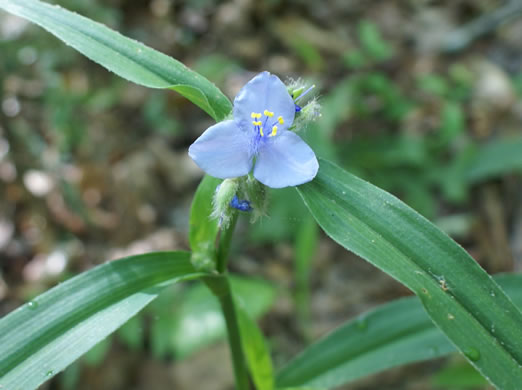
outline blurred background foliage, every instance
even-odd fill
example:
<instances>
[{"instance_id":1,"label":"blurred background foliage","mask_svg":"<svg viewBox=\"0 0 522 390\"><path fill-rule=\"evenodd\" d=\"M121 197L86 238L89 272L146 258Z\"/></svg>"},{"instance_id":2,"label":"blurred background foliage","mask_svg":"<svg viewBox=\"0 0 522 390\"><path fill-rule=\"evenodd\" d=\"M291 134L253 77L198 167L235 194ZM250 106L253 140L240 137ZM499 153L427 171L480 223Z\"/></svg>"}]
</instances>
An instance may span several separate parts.
<instances>
[{"instance_id":1,"label":"blurred background foliage","mask_svg":"<svg viewBox=\"0 0 522 390\"><path fill-rule=\"evenodd\" d=\"M323 116L299 131L318 155L332 160L352 172L396 195L454 237L491 273L522 269L522 40L522 18L499 26L490 23L487 16L513 3L493 0L399 1L376 2L335 0L330 2L229 0L142 0L62 0L54 2L98 21L182 61L217 84L230 98L258 71L267 70L285 78L300 78L316 85ZM187 146L213 122L200 110L175 93L150 90L120 80L37 27L0 12L0 312L1 316L57 283L106 260L151 250L187 249L188 207L202 173L186 155ZM404 287L338 247L322 235L293 189L272 191L269 215L253 225L241 220L233 249L232 270L241 276L235 280L236 289L269 338L276 365L280 366L305 345L349 318L376 305L410 293ZM219 342L225 334L216 302L203 286L174 286L128 324L47 385L44 389L231 389L232 381L226 346ZM486 389L484 381L460 359L450 358L395 369L344 387L348 389ZM458 47L455 31L470 34L465 25L478 20L486 33Z\"/></svg>"}]
</instances>

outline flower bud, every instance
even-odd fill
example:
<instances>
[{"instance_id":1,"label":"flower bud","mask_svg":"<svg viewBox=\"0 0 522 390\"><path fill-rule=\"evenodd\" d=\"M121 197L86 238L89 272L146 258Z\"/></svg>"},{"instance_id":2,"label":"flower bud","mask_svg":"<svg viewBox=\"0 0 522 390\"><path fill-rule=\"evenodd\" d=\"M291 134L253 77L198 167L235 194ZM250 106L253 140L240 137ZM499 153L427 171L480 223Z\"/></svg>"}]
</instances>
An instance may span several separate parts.
<instances>
[{"instance_id":1,"label":"flower bud","mask_svg":"<svg viewBox=\"0 0 522 390\"><path fill-rule=\"evenodd\" d=\"M303 120L307 122L313 121L320 117L321 117L321 107L319 103L318 104L317 99L314 98L314 99L308 102L302 109L300 113L300 116L302 116Z\"/></svg>"},{"instance_id":2,"label":"flower bud","mask_svg":"<svg viewBox=\"0 0 522 390\"><path fill-rule=\"evenodd\" d=\"M311 92L315 89L315 85L306 85L302 80L298 79L299 80L292 80L287 88L294 101L296 113L293 125L291 129L296 132L306 128L307 123L315 120L321 116L320 110L321 108L317 100ZM305 96L312 97L305 104Z\"/></svg>"},{"instance_id":3,"label":"flower bud","mask_svg":"<svg viewBox=\"0 0 522 390\"><path fill-rule=\"evenodd\" d=\"M215 218L219 218L219 223L220 227L226 228L229 224L234 212L236 212L231 208L230 204L236 195L239 187L238 179L225 179L216 189L214 196L213 203L213 212L211 217Z\"/></svg>"},{"instance_id":4,"label":"flower bud","mask_svg":"<svg viewBox=\"0 0 522 390\"><path fill-rule=\"evenodd\" d=\"M302 93L304 92L306 86L302 85L295 88L296 89L289 90L290 95L291 95L294 100L294 101L299 98Z\"/></svg>"},{"instance_id":5,"label":"flower bud","mask_svg":"<svg viewBox=\"0 0 522 390\"><path fill-rule=\"evenodd\" d=\"M268 198L265 186L254 178L249 175L244 183L244 190L245 194L249 201L252 207L252 213L251 222L255 222L259 217L266 215L266 211L268 206Z\"/></svg>"}]
</instances>

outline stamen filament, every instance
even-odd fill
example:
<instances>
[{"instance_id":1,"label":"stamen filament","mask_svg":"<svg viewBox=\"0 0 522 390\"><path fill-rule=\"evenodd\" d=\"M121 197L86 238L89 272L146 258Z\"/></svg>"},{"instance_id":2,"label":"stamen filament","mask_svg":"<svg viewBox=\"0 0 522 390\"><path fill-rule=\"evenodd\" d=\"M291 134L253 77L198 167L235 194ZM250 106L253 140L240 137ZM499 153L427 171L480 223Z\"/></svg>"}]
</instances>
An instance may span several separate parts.
<instances>
[{"instance_id":1,"label":"stamen filament","mask_svg":"<svg viewBox=\"0 0 522 390\"><path fill-rule=\"evenodd\" d=\"M264 128L268 128L272 130L267 136L272 137L276 135L278 130L276 123L284 124L284 120L282 116L278 116L276 121L269 126L267 126L268 119L273 118L275 113L270 111L266 109L262 112L265 117L263 121L260 119L262 115L261 113L251 112L251 118L253 118L252 124L255 126L255 130L258 131L261 137L265 136L264 132Z\"/></svg>"}]
</instances>

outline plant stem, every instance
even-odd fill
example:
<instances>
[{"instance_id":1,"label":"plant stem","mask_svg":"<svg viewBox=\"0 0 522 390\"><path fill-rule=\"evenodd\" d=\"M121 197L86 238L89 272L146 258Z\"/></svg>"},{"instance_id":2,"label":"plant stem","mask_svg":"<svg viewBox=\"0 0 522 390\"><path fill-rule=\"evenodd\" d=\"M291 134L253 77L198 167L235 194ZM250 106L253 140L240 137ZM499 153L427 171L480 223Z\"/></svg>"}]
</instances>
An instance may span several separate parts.
<instances>
[{"instance_id":1,"label":"plant stem","mask_svg":"<svg viewBox=\"0 0 522 390\"><path fill-rule=\"evenodd\" d=\"M230 222L227 228L222 230L220 234L218 246L216 253L216 266L219 276L209 277L203 279L210 289L219 300L226 324L229 345L231 353L236 385L236 390L249 390L249 379L242 347L238 319L229 280L226 271L231 240L238 216L236 212Z\"/></svg>"},{"instance_id":2,"label":"plant stem","mask_svg":"<svg viewBox=\"0 0 522 390\"><path fill-rule=\"evenodd\" d=\"M222 230L220 234L219 243L217 250L216 259L216 266L218 273L223 274L226 270L228 259L228 251L229 253L231 239L235 228L238 217L237 211L233 216L227 228Z\"/></svg>"},{"instance_id":3,"label":"plant stem","mask_svg":"<svg viewBox=\"0 0 522 390\"><path fill-rule=\"evenodd\" d=\"M232 358L237 390L249 390L249 382L247 370L241 344L240 333L235 306L230 288L228 278L223 278L224 283L227 285L227 293L219 297L222 310L225 318L228 336L228 340Z\"/></svg>"}]
</instances>

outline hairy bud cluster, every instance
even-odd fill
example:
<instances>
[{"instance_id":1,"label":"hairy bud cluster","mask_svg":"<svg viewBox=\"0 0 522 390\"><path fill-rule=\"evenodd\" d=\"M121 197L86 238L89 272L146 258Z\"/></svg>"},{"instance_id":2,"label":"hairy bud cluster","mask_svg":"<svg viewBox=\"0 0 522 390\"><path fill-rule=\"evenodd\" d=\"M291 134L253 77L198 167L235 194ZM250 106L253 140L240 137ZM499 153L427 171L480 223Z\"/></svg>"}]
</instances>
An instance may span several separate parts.
<instances>
[{"instance_id":1,"label":"hairy bud cluster","mask_svg":"<svg viewBox=\"0 0 522 390\"><path fill-rule=\"evenodd\" d=\"M249 175L243 177L231 179L225 179L216 189L213 201L213 209L212 218L219 218L219 224L221 228L227 228L229 225L235 213L240 212L251 213L251 223L266 214L267 204L267 199L265 186L254 178Z\"/></svg>"},{"instance_id":2,"label":"hairy bud cluster","mask_svg":"<svg viewBox=\"0 0 522 390\"><path fill-rule=\"evenodd\" d=\"M292 128L293 131L298 132L306 127L308 123L317 119L321 116L321 107L317 98L313 96L311 92L315 89L315 85L307 86L302 80L298 79L299 80L291 80L287 87L288 91L292 97L294 101L296 109L296 114Z\"/></svg>"}]
</instances>

